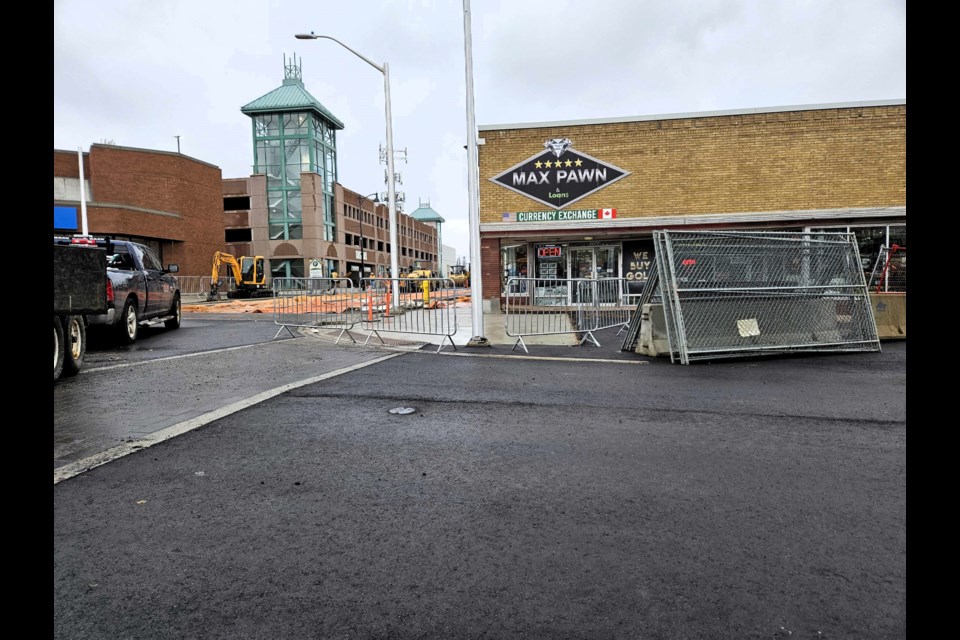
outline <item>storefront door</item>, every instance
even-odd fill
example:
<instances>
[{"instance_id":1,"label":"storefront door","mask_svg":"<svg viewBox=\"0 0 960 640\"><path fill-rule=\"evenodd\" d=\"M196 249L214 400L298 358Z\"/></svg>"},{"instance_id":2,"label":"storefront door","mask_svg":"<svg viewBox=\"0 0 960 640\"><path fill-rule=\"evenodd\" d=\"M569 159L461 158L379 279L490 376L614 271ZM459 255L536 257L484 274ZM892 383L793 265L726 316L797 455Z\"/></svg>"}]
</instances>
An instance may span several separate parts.
<instances>
[{"instance_id":1,"label":"storefront door","mask_svg":"<svg viewBox=\"0 0 960 640\"><path fill-rule=\"evenodd\" d=\"M575 247L570 250L571 260L570 272L573 278L597 279L614 278L618 277L618 269L619 249L615 246L602 246L598 247ZM571 288L571 303L592 302L594 287L582 283Z\"/></svg>"}]
</instances>

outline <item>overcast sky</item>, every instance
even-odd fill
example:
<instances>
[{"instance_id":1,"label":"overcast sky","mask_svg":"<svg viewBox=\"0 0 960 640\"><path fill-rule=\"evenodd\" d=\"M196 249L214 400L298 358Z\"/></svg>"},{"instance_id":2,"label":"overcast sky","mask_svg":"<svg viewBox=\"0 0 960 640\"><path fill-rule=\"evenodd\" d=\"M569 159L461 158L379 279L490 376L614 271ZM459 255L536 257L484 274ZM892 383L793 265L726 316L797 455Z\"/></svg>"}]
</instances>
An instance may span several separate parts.
<instances>
[{"instance_id":1,"label":"overcast sky","mask_svg":"<svg viewBox=\"0 0 960 640\"><path fill-rule=\"evenodd\" d=\"M463 6L462 0L368 0L295 2L287 0L54 0L54 147L71 151L105 141L131 147L176 151L178 134L182 153L221 167L224 178L248 176L252 170L251 121L239 108L282 84L284 55L300 57L306 89L346 125L337 138L339 183L362 194L386 190L378 150L385 142L383 75L332 40L297 41L293 34L308 32L332 36L379 64L390 63L394 148L406 151L406 163L398 161L408 213L425 200L444 218L443 241L469 256L466 139L466 91ZM471 0L476 125L550 121L906 98L905 0Z\"/></svg>"}]
</instances>

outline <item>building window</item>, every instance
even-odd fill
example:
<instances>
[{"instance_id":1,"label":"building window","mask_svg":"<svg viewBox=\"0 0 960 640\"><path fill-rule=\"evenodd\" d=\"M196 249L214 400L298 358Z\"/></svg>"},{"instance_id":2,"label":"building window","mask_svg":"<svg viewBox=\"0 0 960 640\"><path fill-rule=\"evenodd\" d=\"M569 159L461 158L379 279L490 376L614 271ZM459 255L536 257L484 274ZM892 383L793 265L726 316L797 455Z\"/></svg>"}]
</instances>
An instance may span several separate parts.
<instances>
[{"instance_id":1,"label":"building window","mask_svg":"<svg viewBox=\"0 0 960 640\"><path fill-rule=\"evenodd\" d=\"M300 278L304 277L304 259L285 259L283 260L270 260L270 269L272 278L283 278L285 277Z\"/></svg>"},{"instance_id":2,"label":"building window","mask_svg":"<svg viewBox=\"0 0 960 640\"><path fill-rule=\"evenodd\" d=\"M224 211L250 210L250 196L226 196L224 199Z\"/></svg>"},{"instance_id":3,"label":"building window","mask_svg":"<svg viewBox=\"0 0 960 640\"><path fill-rule=\"evenodd\" d=\"M527 245L525 244L503 246L501 250L501 291L506 295L513 295L521 293L521 287L517 282L511 283L508 282L510 277L527 277Z\"/></svg>"},{"instance_id":4,"label":"building window","mask_svg":"<svg viewBox=\"0 0 960 640\"><path fill-rule=\"evenodd\" d=\"M252 242L252 234L251 229L247 228L248 229L225 229L225 242L229 243L248 242Z\"/></svg>"},{"instance_id":5,"label":"building window","mask_svg":"<svg viewBox=\"0 0 960 640\"><path fill-rule=\"evenodd\" d=\"M879 256L881 246L890 246L895 243L902 247L906 247L906 225L877 225L875 226L826 227L807 227L808 232L830 232L853 233L856 238L862 268L868 278Z\"/></svg>"}]
</instances>

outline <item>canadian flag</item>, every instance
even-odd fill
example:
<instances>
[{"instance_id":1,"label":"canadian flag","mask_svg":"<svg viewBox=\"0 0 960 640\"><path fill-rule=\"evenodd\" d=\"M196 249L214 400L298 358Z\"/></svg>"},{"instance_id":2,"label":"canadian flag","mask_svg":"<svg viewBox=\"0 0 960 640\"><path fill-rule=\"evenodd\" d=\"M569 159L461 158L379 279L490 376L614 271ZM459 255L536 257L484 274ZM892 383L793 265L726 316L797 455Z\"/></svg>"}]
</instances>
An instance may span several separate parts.
<instances>
[{"instance_id":1,"label":"canadian flag","mask_svg":"<svg viewBox=\"0 0 960 640\"><path fill-rule=\"evenodd\" d=\"M616 209L609 208L605 209L599 209L599 219L609 219L616 218Z\"/></svg>"}]
</instances>

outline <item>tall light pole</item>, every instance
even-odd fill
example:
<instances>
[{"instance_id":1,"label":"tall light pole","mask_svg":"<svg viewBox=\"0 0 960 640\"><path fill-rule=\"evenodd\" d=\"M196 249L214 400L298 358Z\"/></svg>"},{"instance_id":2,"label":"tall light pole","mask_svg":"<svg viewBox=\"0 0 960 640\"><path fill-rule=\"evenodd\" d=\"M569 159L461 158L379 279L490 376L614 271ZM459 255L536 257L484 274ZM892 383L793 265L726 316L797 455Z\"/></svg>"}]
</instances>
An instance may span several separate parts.
<instances>
[{"instance_id":1,"label":"tall light pole","mask_svg":"<svg viewBox=\"0 0 960 640\"><path fill-rule=\"evenodd\" d=\"M397 225L395 179L391 105L388 63L384 62L382 66L375 63L371 60L333 37L311 33L307 34L296 34L294 38L307 40L326 39L334 41L382 73L384 77L386 128L386 146L388 178L388 191L390 252L393 305L399 304L399 274L398 257L399 249L397 237Z\"/></svg>"},{"instance_id":2,"label":"tall light pole","mask_svg":"<svg viewBox=\"0 0 960 640\"><path fill-rule=\"evenodd\" d=\"M474 106L471 13L469 0L463 0L465 56L465 66L467 101L468 198L469 208L468 215L470 230L470 248L471 260L470 265L472 325L473 336L466 346L489 346L489 342L483 334L482 291L479 225L477 133Z\"/></svg>"},{"instance_id":3,"label":"tall light pole","mask_svg":"<svg viewBox=\"0 0 960 640\"><path fill-rule=\"evenodd\" d=\"M373 193L366 196L358 196L359 220L360 227L361 247L361 289L362 287L362 282L365 277L365 240L363 223L364 213L365 213L362 207L362 202L367 199L371 199L374 204L374 215L376 215L376 204L379 202L377 193Z\"/></svg>"}]
</instances>

